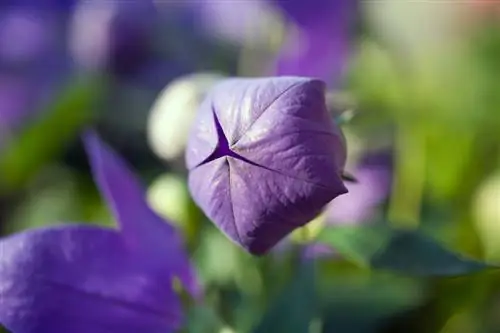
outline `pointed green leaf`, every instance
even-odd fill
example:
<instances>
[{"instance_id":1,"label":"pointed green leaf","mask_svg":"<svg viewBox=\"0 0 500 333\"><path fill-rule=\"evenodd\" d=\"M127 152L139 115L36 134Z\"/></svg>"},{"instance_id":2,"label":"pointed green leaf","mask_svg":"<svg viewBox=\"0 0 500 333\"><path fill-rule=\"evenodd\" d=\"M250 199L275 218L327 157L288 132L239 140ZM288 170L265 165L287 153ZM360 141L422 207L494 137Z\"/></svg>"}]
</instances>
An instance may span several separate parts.
<instances>
[{"instance_id":1,"label":"pointed green leaf","mask_svg":"<svg viewBox=\"0 0 500 333\"><path fill-rule=\"evenodd\" d=\"M418 279L398 275L388 274L384 272L367 272L359 271L355 274L338 271L332 276L321 276L321 280L319 292L322 308L323 328L322 332L376 332L382 322L387 321L392 317L420 306L429 296L426 291L425 284Z\"/></svg>"},{"instance_id":2,"label":"pointed green leaf","mask_svg":"<svg viewBox=\"0 0 500 333\"><path fill-rule=\"evenodd\" d=\"M447 249L441 245L437 241L418 230L402 230L390 228L385 225L371 225L366 226L331 227L325 229L318 237L319 242L329 244L346 257L361 265L367 266L374 269L390 270L409 275L424 276L458 276L472 273L493 267L483 262L466 257Z\"/></svg>"}]
</instances>

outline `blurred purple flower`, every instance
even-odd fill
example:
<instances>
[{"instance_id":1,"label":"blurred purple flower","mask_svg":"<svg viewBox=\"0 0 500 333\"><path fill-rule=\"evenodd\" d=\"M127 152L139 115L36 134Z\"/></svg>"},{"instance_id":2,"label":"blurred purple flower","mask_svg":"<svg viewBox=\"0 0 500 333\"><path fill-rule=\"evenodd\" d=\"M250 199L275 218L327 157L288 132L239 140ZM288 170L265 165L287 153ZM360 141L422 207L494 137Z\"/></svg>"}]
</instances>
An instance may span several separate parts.
<instances>
[{"instance_id":1,"label":"blurred purple flower","mask_svg":"<svg viewBox=\"0 0 500 333\"><path fill-rule=\"evenodd\" d=\"M0 300L0 322L13 332L32 333L68 333L141 332L162 333L175 331L180 325L183 317L180 301L173 288L172 279L177 276L192 295L199 296L200 291L194 271L184 250L180 236L172 225L166 223L147 206L143 190L138 181L122 159L90 132L85 137L86 148L90 159L95 179L102 194L109 203L120 226L119 230L80 224L49 227L31 230L5 238L0 241Z\"/></svg>"},{"instance_id":2,"label":"blurred purple flower","mask_svg":"<svg viewBox=\"0 0 500 333\"><path fill-rule=\"evenodd\" d=\"M320 78L329 84L335 84L344 72L351 49L350 43L352 26L355 21L359 5L357 0L315 0L311 1L295 0L271 0L277 7L281 9L287 20L296 27L296 31L289 29L289 33L277 59L276 70L276 75L296 75Z\"/></svg>"},{"instance_id":3,"label":"blurred purple flower","mask_svg":"<svg viewBox=\"0 0 500 333\"><path fill-rule=\"evenodd\" d=\"M341 178L346 156L346 149L343 136L331 119L325 104L325 84L318 80L296 77L230 79L218 84L202 104L192 130L187 148L186 159L189 170L189 185L193 198L209 218L232 240L256 256L264 254L289 233L313 219L328 202L347 191Z\"/></svg>"},{"instance_id":4,"label":"blurred purple flower","mask_svg":"<svg viewBox=\"0 0 500 333\"><path fill-rule=\"evenodd\" d=\"M375 153L365 156L353 173L358 182L347 183L346 186L349 191L349 193L336 200L331 202L327 207L326 214L327 223L338 225L339 224L357 224L366 222L373 218L376 208L388 198L392 184L392 177L391 156L385 153Z\"/></svg>"},{"instance_id":5,"label":"blurred purple flower","mask_svg":"<svg viewBox=\"0 0 500 333\"><path fill-rule=\"evenodd\" d=\"M61 36L68 12L67 10L63 10L62 3L47 1L34 2L25 1L0 4L0 149L4 147L6 142L42 109L56 86L66 74L67 59L64 49L64 40Z\"/></svg>"},{"instance_id":6,"label":"blurred purple flower","mask_svg":"<svg viewBox=\"0 0 500 333\"><path fill-rule=\"evenodd\" d=\"M4 62L15 62L34 59L44 56L54 37L52 33L55 25L47 19L49 15L18 8L7 11L0 12L0 59Z\"/></svg>"},{"instance_id":7,"label":"blurred purple flower","mask_svg":"<svg viewBox=\"0 0 500 333\"><path fill-rule=\"evenodd\" d=\"M81 0L75 11L72 24L71 45L72 53L76 64L86 70L106 70L110 73L119 75L135 73L143 65L149 61L153 54L153 45L154 29L158 17L153 1L147 0L117 1Z\"/></svg>"}]
</instances>

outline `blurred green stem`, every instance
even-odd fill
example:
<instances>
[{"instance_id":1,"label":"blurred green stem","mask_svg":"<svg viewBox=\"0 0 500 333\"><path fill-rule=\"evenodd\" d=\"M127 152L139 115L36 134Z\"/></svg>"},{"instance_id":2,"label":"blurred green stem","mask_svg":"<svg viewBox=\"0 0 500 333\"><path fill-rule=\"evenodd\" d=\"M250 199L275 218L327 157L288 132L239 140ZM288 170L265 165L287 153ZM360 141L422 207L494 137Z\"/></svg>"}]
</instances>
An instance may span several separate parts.
<instances>
[{"instance_id":1,"label":"blurred green stem","mask_svg":"<svg viewBox=\"0 0 500 333\"><path fill-rule=\"evenodd\" d=\"M399 121L396 132L395 174L389 211L389 220L394 226L406 228L417 228L419 221L424 186L426 161L425 150L425 137L421 127L416 123L404 118Z\"/></svg>"}]
</instances>

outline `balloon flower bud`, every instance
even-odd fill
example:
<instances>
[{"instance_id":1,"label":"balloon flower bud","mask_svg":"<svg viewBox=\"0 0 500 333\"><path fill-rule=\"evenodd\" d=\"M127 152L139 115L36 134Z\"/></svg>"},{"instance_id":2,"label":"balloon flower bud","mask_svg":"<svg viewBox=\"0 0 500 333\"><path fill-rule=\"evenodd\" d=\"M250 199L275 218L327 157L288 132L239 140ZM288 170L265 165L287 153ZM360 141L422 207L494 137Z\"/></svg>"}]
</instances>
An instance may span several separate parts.
<instances>
[{"instance_id":1,"label":"balloon flower bud","mask_svg":"<svg viewBox=\"0 0 500 333\"><path fill-rule=\"evenodd\" d=\"M346 158L346 148L344 138L328 113L325 101L325 83L315 79L296 77L273 77L269 78L248 78L224 80L215 86L201 105L191 131L186 153L186 160L189 171L189 189L196 203L224 234L253 255L263 255L292 231L304 225L315 218L329 201L347 192L341 177Z\"/></svg>"}]
</instances>

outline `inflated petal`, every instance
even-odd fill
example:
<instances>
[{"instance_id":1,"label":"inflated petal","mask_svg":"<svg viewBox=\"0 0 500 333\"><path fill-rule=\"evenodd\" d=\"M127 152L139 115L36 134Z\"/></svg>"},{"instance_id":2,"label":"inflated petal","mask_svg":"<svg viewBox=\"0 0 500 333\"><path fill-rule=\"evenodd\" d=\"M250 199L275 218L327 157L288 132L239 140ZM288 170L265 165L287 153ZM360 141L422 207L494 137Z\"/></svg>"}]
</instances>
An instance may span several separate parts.
<instances>
[{"instance_id":1,"label":"inflated petal","mask_svg":"<svg viewBox=\"0 0 500 333\"><path fill-rule=\"evenodd\" d=\"M37 229L14 235L0 240L0 322L15 333L107 333L111 332L132 333L142 332L155 333L174 332L179 326L182 319L181 307L169 277L170 269L167 261L154 266L144 263L141 256L129 247L117 231L93 226L74 225L70 226Z\"/></svg>"},{"instance_id":2,"label":"inflated petal","mask_svg":"<svg viewBox=\"0 0 500 333\"><path fill-rule=\"evenodd\" d=\"M297 31L293 34L291 28L278 57L276 67L276 75L297 75L321 78L330 84L336 82L340 76L344 73L351 50L350 40L352 27L357 15L358 1L354 0L315 0L311 1L293 0L271 0L284 13L286 17L295 27Z\"/></svg>"},{"instance_id":3,"label":"inflated petal","mask_svg":"<svg viewBox=\"0 0 500 333\"><path fill-rule=\"evenodd\" d=\"M139 181L124 161L93 132L89 131L85 133L84 141L95 179L100 191L112 209L114 216L122 230L123 236L130 247L139 252L143 253L145 260L149 261L154 265L158 262L168 262L172 268L172 274L178 277L183 283L186 289L194 296L198 296L200 292L196 274L184 249L182 240L179 232L171 223L167 223L152 210L148 204L145 190Z\"/></svg>"},{"instance_id":4,"label":"inflated petal","mask_svg":"<svg viewBox=\"0 0 500 333\"><path fill-rule=\"evenodd\" d=\"M209 218L213 220L228 237L250 252L257 255L265 253L290 232L312 220L328 202L347 191L340 176L345 163L346 153L344 138L329 116L325 103L325 86L323 82L307 78L289 77L280 78L230 79L218 84L202 105L192 130L186 156L187 164L190 170L189 187L195 200Z\"/></svg>"}]
</instances>

